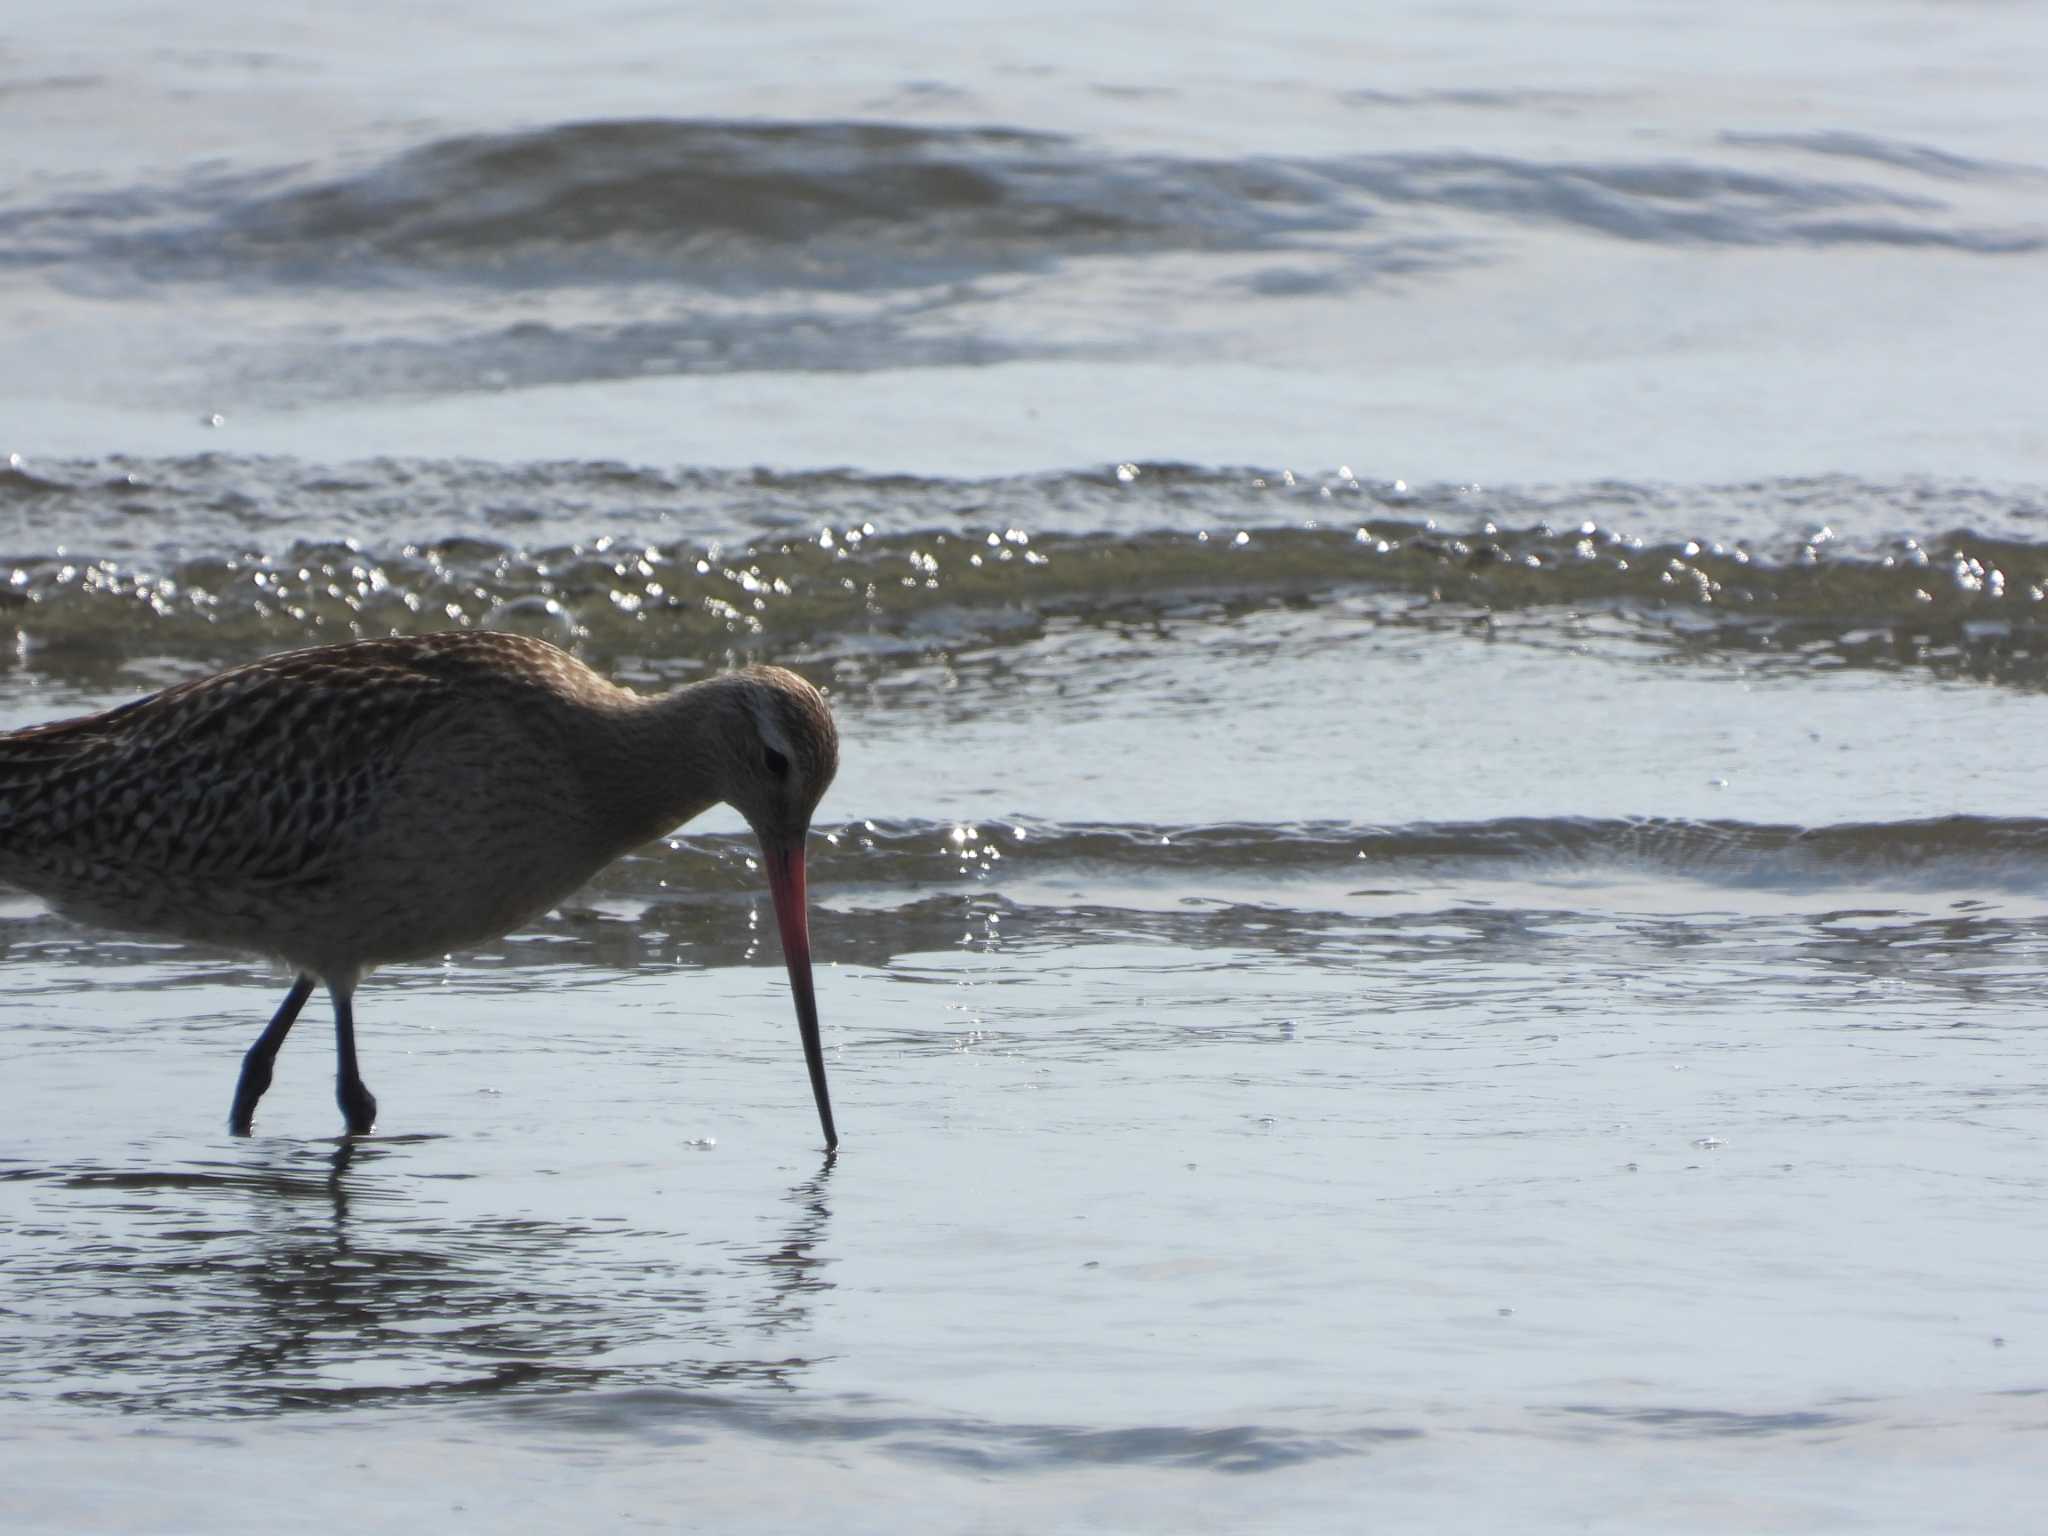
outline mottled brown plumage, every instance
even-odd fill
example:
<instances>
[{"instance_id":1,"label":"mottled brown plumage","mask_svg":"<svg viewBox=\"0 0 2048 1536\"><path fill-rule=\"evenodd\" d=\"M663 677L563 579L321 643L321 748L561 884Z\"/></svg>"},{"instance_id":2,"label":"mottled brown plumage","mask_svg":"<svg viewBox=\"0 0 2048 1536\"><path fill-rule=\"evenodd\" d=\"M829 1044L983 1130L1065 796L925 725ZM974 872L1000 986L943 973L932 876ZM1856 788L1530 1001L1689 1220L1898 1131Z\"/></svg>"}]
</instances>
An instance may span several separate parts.
<instances>
[{"instance_id":1,"label":"mottled brown plumage","mask_svg":"<svg viewBox=\"0 0 2048 1536\"><path fill-rule=\"evenodd\" d=\"M104 713L0 735L0 877L89 922L279 957L301 980L247 1061L231 1123L245 1132L277 1047L316 977L334 994L342 1058L341 1100L352 1130L367 1130L376 1107L353 1070L351 993L368 967L486 943L562 900L611 860L723 800L745 815L764 848L827 1141L835 1140L815 1038L803 897L803 842L813 810L837 769L837 733L820 694L782 668L751 667L652 698L615 686L552 645L508 634L457 633L364 641L286 653L164 691Z\"/></svg>"}]
</instances>

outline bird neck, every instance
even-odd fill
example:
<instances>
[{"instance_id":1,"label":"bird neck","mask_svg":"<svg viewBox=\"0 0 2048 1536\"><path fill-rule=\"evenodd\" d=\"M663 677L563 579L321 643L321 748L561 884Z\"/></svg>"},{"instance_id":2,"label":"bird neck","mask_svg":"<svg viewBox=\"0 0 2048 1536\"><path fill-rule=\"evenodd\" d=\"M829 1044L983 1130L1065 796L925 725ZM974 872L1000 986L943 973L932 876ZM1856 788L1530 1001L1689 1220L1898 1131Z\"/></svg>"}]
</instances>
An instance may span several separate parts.
<instances>
[{"instance_id":1,"label":"bird neck","mask_svg":"<svg viewBox=\"0 0 2048 1536\"><path fill-rule=\"evenodd\" d=\"M727 797L728 746L734 703L722 676L651 697L620 690L595 738L598 751L590 758L592 796L622 849L654 840Z\"/></svg>"}]
</instances>

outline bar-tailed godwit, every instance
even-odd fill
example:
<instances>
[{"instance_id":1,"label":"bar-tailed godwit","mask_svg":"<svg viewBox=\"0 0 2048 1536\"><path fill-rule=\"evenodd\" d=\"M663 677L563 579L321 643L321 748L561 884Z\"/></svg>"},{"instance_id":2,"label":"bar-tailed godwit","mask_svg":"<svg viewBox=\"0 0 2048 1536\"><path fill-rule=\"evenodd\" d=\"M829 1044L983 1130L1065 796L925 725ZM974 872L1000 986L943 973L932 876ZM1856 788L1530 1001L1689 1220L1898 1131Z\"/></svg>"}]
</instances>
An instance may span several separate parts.
<instances>
[{"instance_id":1,"label":"bar-tailed godwit","mask_svg":"<svg viewBox=\"0 0 2048 1536\"><path fill-rule=\"evenodd\" d=\"M289 652L181 685L96 715L0 734L0 878L85 921L277 958L297 974L294 986L243 1060L229 1126L246 1135L278 1050L317 980L328 988L336 1018L338 1099L351 1134L372 1129L377 1105L357 1070L351 1001L360 978L374 965L440 955L493 940L556 904L616 857L723 801L744 815L761 845L825 1145L836 1146L811 975L804 848L811 815L837 770L837 732L820 692L786 669L752 666L650 698L614 685L551 644L510 634L466 632L362 641Z\"/></svg>"}]
</instances>

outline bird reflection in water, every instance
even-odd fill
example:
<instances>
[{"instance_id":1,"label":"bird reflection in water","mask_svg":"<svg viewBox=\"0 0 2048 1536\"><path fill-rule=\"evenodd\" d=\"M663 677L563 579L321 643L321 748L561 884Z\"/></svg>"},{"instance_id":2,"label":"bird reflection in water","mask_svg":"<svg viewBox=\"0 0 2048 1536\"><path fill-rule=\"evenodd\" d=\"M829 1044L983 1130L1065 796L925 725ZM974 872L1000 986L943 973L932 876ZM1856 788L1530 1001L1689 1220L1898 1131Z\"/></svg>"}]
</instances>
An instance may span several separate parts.
<instances>
[{"instance_id":1,"label":"bird reflection in water","mask_svg":"<svg viewBox=\"0 0 2048 1536\"><path fill-rule=\"evenodd\" d=\"M263 1413L622 1388L796 1387L814 1360L761 1347L807 1327L813 1298L828 1288L831 1156L784 1196L789 1217L766 1246L727 1237L456 1211L436 1191L460 1189L469 1175L421 1173L409 1153L434 1137L351 1138L309 1160L306 1149L257 1142L244 1162L141 1170L83 1170L55 1177L38 1213L48 1238L0 1286L0 1306L33 1298L6 1395L205 1415Z\"/></svg>"}]
</instances>

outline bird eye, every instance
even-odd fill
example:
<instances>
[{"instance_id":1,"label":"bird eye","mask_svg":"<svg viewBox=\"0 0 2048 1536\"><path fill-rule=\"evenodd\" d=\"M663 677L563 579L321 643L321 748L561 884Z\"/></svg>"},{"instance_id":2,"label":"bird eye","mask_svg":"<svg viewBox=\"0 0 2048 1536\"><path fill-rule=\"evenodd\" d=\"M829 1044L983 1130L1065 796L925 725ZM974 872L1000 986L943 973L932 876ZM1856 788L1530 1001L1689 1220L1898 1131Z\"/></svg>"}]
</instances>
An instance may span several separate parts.
<instances>
[{"instance_id":1,"label":"bird eye","mask_svg":"<svg viewBox=\"0 0 2048 1536\"><path fill-rule=\"evenodd\" d=\"M765 764L769 773L777 779L786 777L790 768L789 758L773 747L765 747L764 752Z\"/></svg>"}]
</instances>

